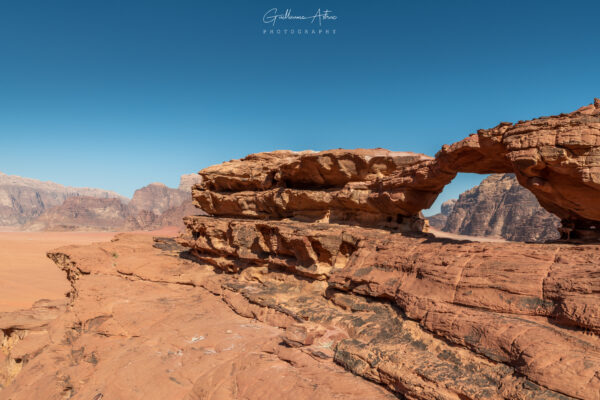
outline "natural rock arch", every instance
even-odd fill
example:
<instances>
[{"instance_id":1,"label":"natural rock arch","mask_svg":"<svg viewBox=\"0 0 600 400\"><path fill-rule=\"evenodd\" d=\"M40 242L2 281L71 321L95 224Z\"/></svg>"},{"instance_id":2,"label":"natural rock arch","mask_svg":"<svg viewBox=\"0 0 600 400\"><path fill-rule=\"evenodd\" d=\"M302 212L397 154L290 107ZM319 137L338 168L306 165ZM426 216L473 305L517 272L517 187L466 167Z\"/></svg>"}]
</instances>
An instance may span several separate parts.
<instances>
[{"instance_id":1,"label":"natural rock arch","mask_svg":"<svg viewBox=\"0 0 600 400\"><path fill-rule=\"evenodd\" d=\"M443 146L435 158L420 154L379 149L333 150L318 152L306 151L302 152L282 151L255 154L201 170L203 182L193 188L193 196L198 206L211 215L259 219L294 219L310 221L345 223L393 228L404 231L423 229L423 220L419 216L421 210L429 208L446 185L460 172L482 173L514 173L520 184L532 192L544 208L562 219L564 235L571 238L597 238L600 216L600 100L596 99L594 103L570 113L524 121L515 124L504 122L491 129L481 130L454 144Z\"/></svg>"},{"instance_id":2,"label":"natural rock arch","mask_svg":"<svg viewBox=\"0 0 600 400\"><path fill-rule=\"evenodd\" d=\"M521 184L535 195L542 207L561 218L563 226L563 234L571 238L597 238L600 218L600 99L595 99L594 104L580 108L572 113L549 117L543 117L515 124L503 123L492 129L481 130L461 141L445 147L436 155L436 161L442 170L450 172L499 173L514 173Z\"/></svg>"}]
</instances>

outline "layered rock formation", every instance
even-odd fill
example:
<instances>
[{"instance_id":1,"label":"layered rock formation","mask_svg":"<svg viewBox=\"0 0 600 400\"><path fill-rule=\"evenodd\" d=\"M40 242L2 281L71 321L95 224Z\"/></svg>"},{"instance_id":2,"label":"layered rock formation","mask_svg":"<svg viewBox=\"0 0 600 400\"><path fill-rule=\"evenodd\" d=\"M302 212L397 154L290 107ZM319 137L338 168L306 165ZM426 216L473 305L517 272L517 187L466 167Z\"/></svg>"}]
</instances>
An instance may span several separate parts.
<instances>
[{"instance_id":1,"label":"layered rock formation","mask_svg":"<svg viewBox=\"0 0 600 400\"><path fill-rule=\"evenodd\" d=\"M20 226L27 223L42 214L46 209L61 205L68 197L85 196L99 198L105 198L119 199L125 202L127 199L113 192L99 189L66 187L52 182L46 182L28 178L24 178L17 176L7 175L0 172L0 226Z\"/></svg>"},{"instance_id":2,"label":"layered rock formation","mask_svg":"<svg viewBox=\"0 0 600 400\"><path fill-rule=\"evenodd\" d=\"M442 204L442 214L427 218L431 226L446 232L472 236L498 237L514 241L541 242L560 239L559 231L560 220L555 216L542 208L533 194L518 183L513 174L496 174L487 178L479 185L461 194L458 201L454 200Z\"/></svg>"},{"instance_id":3,"label":"layered rock formation","mask_svg":"<svg viewBox=\"0 0 600 400\"><path fill-rule=\"evenodd\" d=\"M150 236L120 235L110 243L61 248L48 254L66 273L72 285L66 309L62 303L41 303L28 312L0 314L3 347L0 352L0 376L3 380L0 398L136 398L149 397L223 399L275 397L284 399L389 398L391 393L411 399L600 399L600 324L597 298L599 245L469 243L411 237L386 230L315 223L199 217L189 217L190 235L181 240L194 249L190 255L165 238L152 243ZM361 381L339 367L366 379ZM389 394L367 381L379 383ZM192 255L200 264L187 260ZM195 239L194 232L205 232Z\"/></svg>"},{"instance_id":4,"label":"layered rock formation","mask_svg":"<svg viewBox=\"0 0 600 400\"><path fill-rule=\"evenodd\" d=\"M4 359L0 374L6 385L0 396L7 398L81 398L266 399L391 398L451 400L508 399L600 399L600 245L559 242L546 244L483 243L436 238L420 231L428 229L418 212L431 204L457 172L515 172L546 208L563 218L565 236L593 238L600 204L590 201L595 193L598 102L573 113L516 124L504 124L443 148L436 158L376 149L261 153L200 171L203 181L193 187L194 202L211 215L185 217L187 232L176 241L158 238L152 249L148 237L122 234L110 243L68 247L49 252L49 257L64 270L72 286L64 312L57 304L48 318L41 304L24 325L21 314L0 315Z\"/></svg>"},{"instance_id":5,"label":"layered rock formation","mask_svg":"<svg viewBox=\"0 0 600 400\"><path fill-rule=\"evenodd\" d=\"M541 206L561 219L563 236L570 239L597 239L599 230L600 208L597 200L600 196L600 100L569 114L540 118L515 124L505 122L492 129L482 130L457 143L444 146L435 159L412 153L391 152L383 149L335 150L316 153L283 151L256 154L200 171L204 181L193 189L194 199L201 208L211 215L252 218L290 218L350 223L358 223L362 225L413 228L420 211L429 207L444 187L460 172L481 173L514 173L519 183L532 192Z\"/></svg>"},{"instance_id":6,"label":"layered rock formation","mask_svg":"<svg viewBox=\"0 0 600 400\"><path fill-rule=\"evenodd\" d=\"M192 189L195 202L213 217L186 217L187 233L180 240L197 262L240 276L227 286L252 304L272 309L306 323L299 340L288 339L288 343L310 351L315 338L331 330L343 332L333 343L333 359L354 373L377 382L406 397L419 399L548 398L600 399L600 304L596 295L600 272L599 245L472 243L405 235L397 231L426 230L418 216L458 172L512 172L548 209L564 219L563 232L571 237L593 238L600 203L591 201L595 193L596 144L600 103L570 114L499 126L443 148L436 158L378 150L339 150L320 152L285 152L261 153L200 171L204 181ZM488 191L487 184L512 186L511 178L491 178L480 191ZM370 317L356 321L350 316L365 310ZM240 309L259 319L265 311ZM518 200L506 197L504 206ZM353 312L345 316L338 308Z\"/></svg>"},{"instance_id":7,"label":"layered rock formation","mask_svg":"<svg viewBox=\"0 0 600 400\"><path fill-rule=\"evenodd\" d=\"M161 183L152 183L136 191L128 205L134 209L148 211L158 215L172 208L180 206L183 202L191 200L190 197L190 192L177 189L170 188Z\"/></svg>"},{"instance_id":8,"label":"layered rock formation","mask_svg":"<svg viewBox=\"0 0 600 400\"><path fill-rule=\"evenodd\" d=\"M600 217L600 207L598 201L600 197L600 99L596 99L592 105L583 107L571 113L519 122L515 124L504 122L494 128L482 130L457 143L443 147L436 157L437 164L440 169L451 172L496 173L514 173L519 183L532 192L543 208L556 215L562 220L562 230L565 238L597 239Z\"/></svg>"},{"instance_id":9,"label":"layered rock formation","mask_svg":"<svg viewBox=\"0 0 600 400\"><path fill-rule=\"evenodd\" d=\"M319 221L389 227L404 230L420 230L423 226L423 220L419 215L420 210L431 205L443 187L454 176L439 170L431 157L408 152L393 152L381 149L333 150L321 152L300 152L282 151L254 154L240 160L232 161L200 171L203 182L193 188L192 195L197 205L211 215L263 219L293 218L308 221Z\"/></svg>"},{"instance_id":10,"label":"layered rock formation","mask_svg":"<svg viewBox=\"0 0 600 400\"><path fill-rule=\"evenodd\" d=\"M419 158L384 164L393 166L377 173L352 173L357 170L370 171L375 153L387 160L380 150L337 151L333 152L261 154L200 171L205 180L192 191L197 204L215 217L186 217L187 233L180 241L197 261L240 276L233 287L249 301L315 325L313 331L343 331L342 339L334 340L332 359L349 370L409 398L427 399L540 398L600 398L600 346L596 336L600 331L600 304L594 293L600 271L599 246L547 245L543 246L503 243L466 243L400 234L388 218L394 213L411 215L418 211L417 192L425 199L434 199L438 187L450 174L439 171L436 160ZM342 316L334 305L353 312L366 312L372 316L354 323L350 315ZM381 187L401 182L395 198ZM294 275L293 284L275 274ZM254 279L261 283L255 286L245 283ZM310 347L312 342L295 344ZM413 173L413 179L400 179ZM364 161L365 169L356 167Z\"/></svg>"},{"instance_id":11,"label":"layered rock formation","mask_svg":"<svg viewBox=\"0 0 600 400\"><path fill-rule=\"evenodd\" d=\"M159 183L153 183L136 191L131 201L126 203L118 199L110 198L95 198L87 196L69 197L61 204L46 210L40 215L23 226L27 230L66 231L117 231L150 230L158 229L169 226L183 227L183 216L204 213L194 208L191 197L191 187L186 191L171 188ZM198 183L202 178L194 179L184 176L181 185L185 185L193 181Z\"/></svg>"},{"instance_id":12,"label":"layered rock formation","mask_svg":"<svg viewBox=\"0 0 600 400\"><path fill-rule=\"evenodd\" d=\"M465 243L429 238L413 238L386 230L330 224L283 221L258 221L198 216L186 218L189 234L180 240L198 261L209 264L220 270L237 273L244 282L233 286L249 301L317 325L323 330L341 330L348 338L334 341L334 360L357 374L385 385L391 390L411 398L429 399L438 398L482 399L487 398L565 398L600 399L600 344L596 336L600 331L600 304L595 294L600 274L599 246L548 245L544 246L510 243ZM295 275L298 281L310 283L311 290L279 281L278 273ZM370 317L357 320L339 315L337 307L352 312L366 312ZM248 286L245 280L261 282Z\"/></svg>"}]
</instances>

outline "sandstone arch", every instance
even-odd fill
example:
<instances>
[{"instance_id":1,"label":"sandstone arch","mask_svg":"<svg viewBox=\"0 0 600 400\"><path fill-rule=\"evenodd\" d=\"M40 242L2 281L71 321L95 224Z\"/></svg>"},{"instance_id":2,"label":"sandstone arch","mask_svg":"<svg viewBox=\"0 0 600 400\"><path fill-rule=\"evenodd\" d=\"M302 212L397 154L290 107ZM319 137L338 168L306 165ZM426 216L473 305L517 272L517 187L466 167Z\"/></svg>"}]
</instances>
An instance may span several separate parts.
<instances>
[{"instance_id":1,"label":"sandstone arch","mask_svg":"<svg viewBox=\"0 0 600 400\"><path fill-rule=\"evenodd\" d=\"M535 195L542 207L561 218L563 225L563 233L572 238L597 238L600 218L600 99L595 99L594 104L583 107L571 113L539 118L514 124L502 123L491 129L481 130L461 141L443 148L436 156L436 161L443 170L451 172L502 173L514 173L521 184Z\"/></svg>"},{"instance_id":2,"label":"sandstone arch","mask_svg":"<svg viewBox=\"0 0 600 400\"><path fill-rule=\"evenodd\" d=\"M454 144L444 146L435 158L410 152L395 152L383 149L330 150L319 152L306 151L302 152L282 151L255 154L201 170L203 182L193 188L193 197L200 208L215 216L260 219L294 219L308 221L344 223L393 228L402 231L419 230L424 227L420 211L430 207L445 186L460 172L483 173L514 173L521 184L532 192L544 208L562 218L564 234L572 238L596 238L600 219L600 99L569 114L522 121L516 124L504 122L493 128L481 130Z\"/></svg>"}]
</instances>

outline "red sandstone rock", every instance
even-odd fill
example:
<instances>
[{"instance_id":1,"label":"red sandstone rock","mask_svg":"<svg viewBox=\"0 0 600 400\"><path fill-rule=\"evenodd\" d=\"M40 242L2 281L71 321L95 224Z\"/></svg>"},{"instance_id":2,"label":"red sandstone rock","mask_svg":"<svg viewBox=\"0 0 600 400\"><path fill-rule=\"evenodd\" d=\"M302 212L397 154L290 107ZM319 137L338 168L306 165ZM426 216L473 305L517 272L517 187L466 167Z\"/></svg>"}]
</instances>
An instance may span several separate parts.
<instances>
[{"instance_id":1,"label":"red sandstone rock","mask_svg":"<svg viewBox=\"0 0 600 400\"><path fill-rule=\"evenodd\" d=\"M594 398L600 391L600 348L596 337L584 335L586 331L600 332L600 303L594 295L595 275L600 276L599 246L548 245L544 246L507 243L465 243L424 238L412 238L382 230L346 226L285 221L259 221L204 217L192 217L185 219L190 233L180 242L191 248L196 259L227 271L244 273L255 268L265 268L260 282L269 281L269 271L285 270L300 276L326 281L328 288L346 291L355 296L382 299L398 306L408 318L418 321L422 328L494 362L500 362L547 389L577 398ZM315 315L316 321L328 317ZM373 379L365 370L363 375Z\"/></svg>"},{"instance_id":2,"label":"red sandstone rock","mask_svg":"<svg viewBox=\"0 0 600 400\"><path fill-rule=\"evenodd\" d=\"M153 248L149 236L121 235L110 243L64 248L49 255L67 272L73 287L67 312L47 316L50 320L28 322L19 314L0 315L1 332L11 332L1 353L7 362L0 365L0 374L4 388L0 387L0 398L21 399L107 398L126 399L148 398L165 399L260 399L271 398L294 399L329 399L339 397L354 399L394 399L393 395L377 385L357 377L331 362L309 352L280 345L285 331L272 325L242 316L252 309L252 304L242 297L237 299L237 314L228 303L238 293L222 288L223 277L213 272L211 268L180 258L177 247L165 240L156 244L164 250ZM257 306L261 321L278 321L283 326L293 323L293 319L267 307ZM216 296L202 286L227 293Z\"/></svg>"},{"instance_id":3,"label":"red sandstone rock","mask_svg":"<svg viewBox=\"0 0 600 400\"><path fill-rule=\"evenodd\" d=\"M285 152L261 153L200 171L204 181L193 189L193 196L200 208L210 214L220 216L241 216L247 218L270 219L295 218L300 220L350 223L420 230L418 214L420 210L434 201L441 189L454 176L443 173L431 168L432 159L423 155L405 152L392 152L381 149L333 150L321 152ZM396 177L394 189L388 190L382 186L382 179L392 175Z\"/></svg>"},{"instance_id":4,"label":"red sandstone rock","mask_svg":"<svg viewBox=\"0 0 600 400\"><path fill-rule=\"evenodd\" d=\"M598 237L598 224L593 221L600 221L600 204L597 200L600 196L600 108L596 100L595 103L568 114L540 118L515 124L503 123L492 129L481 130L465 139L449 146L444 146L436 156L437 162L442 169L452 172L503 173L511 172L515 174L519 182L533 193L544 208L564 220L564 228L575 237Z\"/></svg>"},{"instance_id":5,"label":"red sandstone rock","mask_svg":"<svg viewBox=\"0 0 600 400\"><path fill-rule=\"evenodd\" d=\"M405 217L417 217L421 210L429 207L444 187L460 172L491 173L514 173L520 184L531 191L543 207L563 220L564 238L596 238L600 229L600 204L597 200L600 196L600 110L596 103L568 114L541 118L515 124L503 123L492 129L481 130L459 142L444 146L434 159L419 154L392 152L382 149L332 150L315 153L282 151L257 154L208 168L200 172L204 181L193 189L193 196L199 207L211 215L219 216L270 219L294 218L299 220L343 223L422 230L423 222L415 226Z\"/></svg>"},{"instance_id":6,"label":"red sandstone rock","mask_svg":"<svg viewBox=\"0 0 600 400\"><path fill-rule=\"evenodd\" d=\"M123 234L110 243L59 249L48 254L66 273L72 287L67 310L29 325L19 325L20 315L0 315L3 341L0 375L7 385L0 395L7 398L129 398L136 397L224 399L243 398L390 398L389 391L410 399L600 399L600 245L483 243L437 239L430 235L406 235L389 228L416 229L418 211L430 203L457 172L515 172L520 182L532 190L543 206L565 219L564 232L592 236L598 214L596 178L598 107L597 103L573 113L511 125L507 122L442 149L436 159L414 154L372 150L261 153L200 171L204 181L193 189L194 201L214 217L194 216L186 217L187 232L178 240L189 252L168 240L157 240L152 249L148 238Z\"/></svg>"}]
</instances>

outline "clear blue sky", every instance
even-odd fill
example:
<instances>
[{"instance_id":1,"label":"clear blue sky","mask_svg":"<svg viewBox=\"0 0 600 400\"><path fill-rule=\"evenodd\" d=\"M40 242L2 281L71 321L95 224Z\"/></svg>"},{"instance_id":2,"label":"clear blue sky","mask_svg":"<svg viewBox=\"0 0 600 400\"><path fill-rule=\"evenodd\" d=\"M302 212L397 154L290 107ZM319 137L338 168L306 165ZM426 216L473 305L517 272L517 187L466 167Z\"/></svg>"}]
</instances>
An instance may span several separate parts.
<instances>
[{"instance_id":1,"label":"clear blue sky","mask_svg":"<svg viewBox=\"0 0 600 400\"><path fill-rule=\"evenodd\" d=\"M281 149L313 149L379 147L435 154L442 144L453 142L480 128L489 128L501 121L514 121L574 110L600 96L598 21L600 1L533 1L209 1L22 0L0 2L0 171L71 185L109 188L130 197L135 189L155 180L175 187L179 175L254 152ZM301 15L312 15L318 8L331 10L339 19L322 22L337 31L331 36L263 36L262 14L274 7ZM451 198L482 179L466 174L444 193L442 199ZM299 21L279 21L281 28L299 26Z\"/></svg>"}]
</instances>

